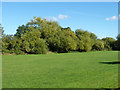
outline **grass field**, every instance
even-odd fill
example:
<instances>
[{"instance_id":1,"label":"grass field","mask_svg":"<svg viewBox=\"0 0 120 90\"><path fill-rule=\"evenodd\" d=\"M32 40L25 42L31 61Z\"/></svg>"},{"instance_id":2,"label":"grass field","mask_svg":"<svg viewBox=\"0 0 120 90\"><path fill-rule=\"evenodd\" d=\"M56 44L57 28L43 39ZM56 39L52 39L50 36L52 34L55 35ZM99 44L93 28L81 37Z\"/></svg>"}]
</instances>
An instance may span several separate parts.
<instances>
[{"instance_id":1,"label":"grass field","mask_svg":"<svg viewBox=\"0 0 120 90\"><path fill-rule=\"evenodd\" d=\"M118 61L118 52L116 51L107 51L105 52L95 52L71 53L54 54L40 55L18 55L4 56L2 57L3 63L3 88L117 88L118 86L118 63L114 63Z\"/></svg>"}]
</instances>

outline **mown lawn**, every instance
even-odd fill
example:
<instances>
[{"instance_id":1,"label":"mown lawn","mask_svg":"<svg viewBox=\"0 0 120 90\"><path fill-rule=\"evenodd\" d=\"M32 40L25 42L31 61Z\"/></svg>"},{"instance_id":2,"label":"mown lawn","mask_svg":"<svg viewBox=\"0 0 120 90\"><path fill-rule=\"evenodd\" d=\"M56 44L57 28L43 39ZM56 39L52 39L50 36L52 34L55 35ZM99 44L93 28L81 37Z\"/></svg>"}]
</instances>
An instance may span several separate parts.
<instances>
[{"instance_id":1,"label":"mown lawn","mask_svg":"<svg viewBox=\"0 0 120 90\"><path fill-rule=\"evenodd\" d=\"M3 84L2 82L3 88L117 88L118 86L118 63L116 63L118 60L118 52L116 51L107 51L105 52L91 52L85 53L87 52L81 53L67 53L57 54L37 55L17 55L7 56L3 55L2 57L3 63L3 74L2 72L3 78Z\"/></svg>"}]
</instances>

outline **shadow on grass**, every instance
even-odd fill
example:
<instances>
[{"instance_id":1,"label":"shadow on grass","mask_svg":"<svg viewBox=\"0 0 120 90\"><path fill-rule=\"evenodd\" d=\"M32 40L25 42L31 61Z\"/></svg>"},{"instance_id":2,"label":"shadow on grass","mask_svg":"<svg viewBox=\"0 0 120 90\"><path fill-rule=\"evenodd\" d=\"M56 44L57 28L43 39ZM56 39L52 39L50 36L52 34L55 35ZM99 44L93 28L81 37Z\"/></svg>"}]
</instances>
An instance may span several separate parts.
<instances>
[{"instance_id":1,"label":"shadow on grass","mask_svg":"<svg viewBox=\"0 0 120 90\"><path fill-rule=\"evenodd\" d=\"M120 61L115 61L117 62L113 61L115 62L100 62L98 63L105 64L120 64Z\"/></svg>"}]
</instances>

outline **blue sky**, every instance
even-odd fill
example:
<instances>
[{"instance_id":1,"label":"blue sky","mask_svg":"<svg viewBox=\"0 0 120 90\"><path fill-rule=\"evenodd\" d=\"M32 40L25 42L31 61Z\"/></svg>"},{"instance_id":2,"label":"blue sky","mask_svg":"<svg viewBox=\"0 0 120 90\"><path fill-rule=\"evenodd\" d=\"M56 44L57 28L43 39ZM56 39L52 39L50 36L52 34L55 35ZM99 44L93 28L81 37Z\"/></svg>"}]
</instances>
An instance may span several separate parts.
<instances>
[{"instance_id":1,"label":"blue sky","mask_svg":"<svg viewBox=\"0 0 120 90\"><path fill-rule=\"evenodd\" d=\"M99 38L106 37L111 37L116 38L116 37L118 33L118 19L117 21L118 13L118 3L116 2L83 2L75 2L77 3L69 2L65 2L55 3L51 2L47 3L37 2L3 2L2 5L2 26L4 27L5 33L6 34L15 34L18 26L25 24L31 20L29 19L33 19L33 16L44 18L46 18L52 20L58 21L59 24L63 27L71 27L71 28L74 32L76 29L80 29L87 30L87 31L95 33Z\"/></svg>"}]
</instances>

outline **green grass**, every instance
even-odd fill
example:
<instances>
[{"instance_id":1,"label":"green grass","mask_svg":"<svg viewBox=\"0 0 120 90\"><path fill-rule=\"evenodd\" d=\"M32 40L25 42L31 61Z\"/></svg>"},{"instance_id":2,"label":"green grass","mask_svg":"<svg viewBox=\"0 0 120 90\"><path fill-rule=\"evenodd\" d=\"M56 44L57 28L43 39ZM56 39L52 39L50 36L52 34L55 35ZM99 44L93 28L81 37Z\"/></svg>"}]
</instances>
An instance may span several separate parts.
<instances>
[{"instance_id":1,"label":"green grass","mask_svg":"<svg viewBox=\"0 0 120 90\"><path fill-rule=\"evenodd\" d=\"M118 58L118 52L116 51L105 51L107 52L102 52L74 53L51 54L43 55L19 55L3 56L3 81L3 88L117 88L118 86L118 64L100 63L101 62L116 62Z\"/></svg>"}]
</instances>

